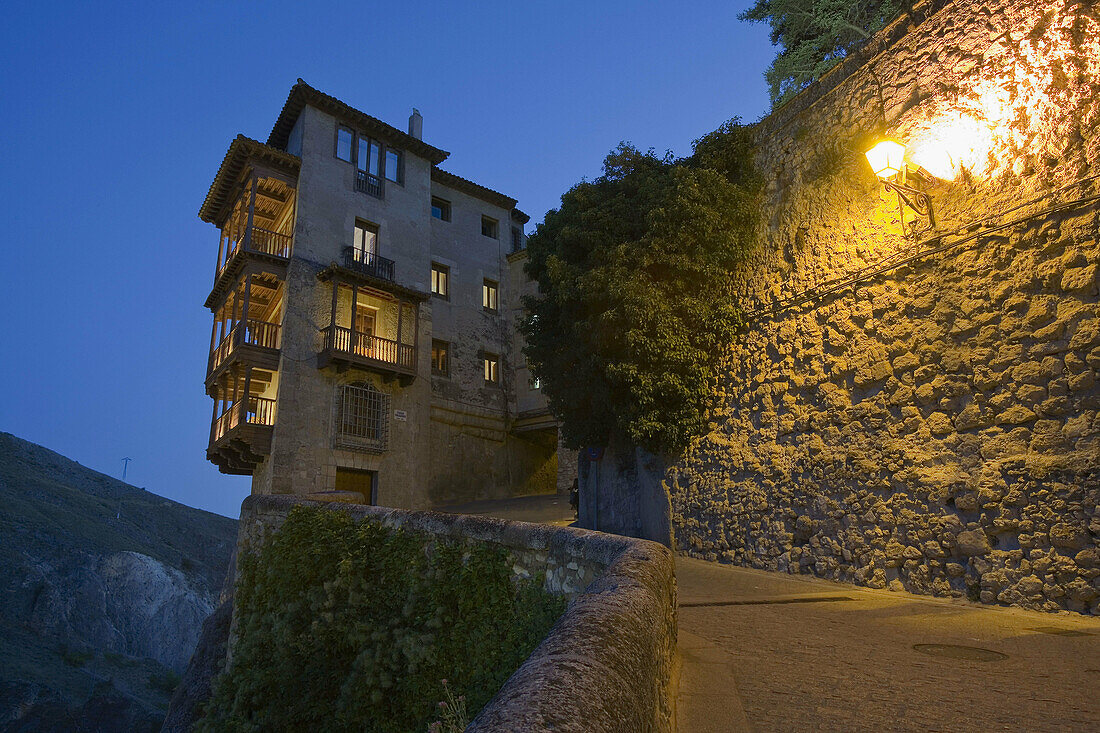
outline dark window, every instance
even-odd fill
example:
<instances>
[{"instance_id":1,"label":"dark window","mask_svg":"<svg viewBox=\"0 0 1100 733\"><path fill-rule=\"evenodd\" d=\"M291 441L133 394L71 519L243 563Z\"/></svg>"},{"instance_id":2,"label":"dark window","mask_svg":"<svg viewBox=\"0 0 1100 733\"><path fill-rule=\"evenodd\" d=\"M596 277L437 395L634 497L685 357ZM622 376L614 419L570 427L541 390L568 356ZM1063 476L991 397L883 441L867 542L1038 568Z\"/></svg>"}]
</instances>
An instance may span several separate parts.
<instances>
[{"instance_id":1,"label":"dark window","mask_svg":"<svg viewBox=\"0 0 1100 733\"><path fill-rule=\"evenodd\" d=\"M435 218L445 221L451 221L451 205L449 201L436 197L432 197L431 202L431 215Z\"/></svg>"},{"instance_id":2,"label":"dark window","mask_svg":"<svg viewBox=\"0 0 1100 733\"><path fill-rule=\"evenodd\" d=\"M358 138L357 167L358 169L373 176L380 176L381 154L381 147L379 143L363 136Z\"/></svg>"},{"instance_id":3,"label":"dark window","mask_svg":"<svg viewBox=\"0 0 1100 733\"><path fill-rule=\"evenodd\" d=\"M391 171L386 171L386 177L397 183L403 183L403 157L401 151L386 151L380 142L355 132L350 128L341 125L337 126L336 146L336 158L353 163L357 170L355 185L357 190L379 198L383 197L383 155L387 161L392 157L394 161Z\"/></svg>"},{"instance_id":4,"label":"dark window","mask_svg":"<svg viewBox=\"0 0 1100 733\"><path fill-rule=\"evenodd\" d=\"M388 441L388 430L389 396L368 383L362 382L337 387L337 398L335 447L368 452L380 452L386 450Z\"/></svg>"},{"instance_id":5,"label":"dark window","mask_svg":"<svg viewBox=\"0 0 1100 733\"><path fill-rule=\"evenodd\" d=\"M431 270L431 293L444 298L448 298L449 286L449 269L445 266L436 263L432 263Z\"/></svg>"},{"instance_id":6,"label":"dark window","mask_svg":"<svg viewBox=\"0 0 1100 733\"><path fill-rule=\"evenodd\" d=\"M391 181L399 184L403 184L404 176L403 156L401 151L391 149L387 148L385 156L385 178Z\"/></svg>"},{"instance_id":7,"label":"dark window","mask_svg":"<svg viewBox=\"0 0 1100 733\"><path fill-rule=\"evenodd\" d=\"M517 227L512 227L512 252L517 252L523 249L522 231Z\"/></svg>"},{"instance_id":8,"label":"dark window","mask_svg":"<svg viewBox=\"0 0 1100 733\"><path fill-rule=\"evenodd\" d=\"M484 379L487 384L494 384L499 382L499 356L491 353L482 353Z\"/></svg>"},{"instance_id":9,"label":"dark window","mask_svg":"<svg viewBox=\"0 0 1100 733\"><path fill-rule=\"evenodd\" d=\"M483 308L487 310L494 311L498 311L498 283L487 279L483 281Z\"/></svg>"},{"instance_id":10,"label":"dark window","mask_svg":"<svg viewBox=\"0 0 1100 733\"><path fill-rule=\"evenodd\" d=\"M431 358L431 368L433 374L446 377L449 376L449 343L444 341L433 339L432 343Z\"/></svg>"},{"instance_id":11,"label":"dark window","mask_svg":"<svg viewBox=\"0 0 1100 733\"><path fill-rule=\"evenodd\" d=\"M498 222L494 219L483 215L481 227L482 235L496 239L498 236Z\"/></svg>"},{"instance_id":12,"label":"dark window","mask_svg":"<svg viewBox=\"0 0 1100 733\"><path fill-rule=\"evenodd\" d=\"M348 128L339 125L337 129L336 148L336 157L347 162L353 162L353 143L354 133Z\"/></svg>"}]
</instances>

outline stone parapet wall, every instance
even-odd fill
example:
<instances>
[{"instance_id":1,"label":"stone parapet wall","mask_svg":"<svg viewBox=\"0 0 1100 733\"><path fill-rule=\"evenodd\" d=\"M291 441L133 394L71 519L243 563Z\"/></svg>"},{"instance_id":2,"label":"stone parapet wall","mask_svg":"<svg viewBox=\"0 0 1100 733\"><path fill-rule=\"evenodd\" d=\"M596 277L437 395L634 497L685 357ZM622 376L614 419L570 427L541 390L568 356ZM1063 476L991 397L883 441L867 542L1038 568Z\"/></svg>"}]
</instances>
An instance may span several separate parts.
<instances>
[{"instance_id":1,"label":"stone parapet wall","mask_svg":"<svg viewBox=\"0 0 1100 733\"><path fill-rule=\"evenodd\" d=\"M711 431L664 473L677 541L691 556L935 595L962 595L985 602L1100 614L1100 309L1097 286L1100 246L1099 134L1100 23L1090 3L1013 0L926 2L875 39L867 51L758 124L759 166L767 182L760 247L741 274L749 325L731 350L713 404ZM938 228L909 237L898 220L899 202L877 182L861 153L884 134L906 142L908 159L941 176L929 180Z\"/></svg>"},{"instance_id":2,"label":"stone parapet wall","mask_svg":"<svg viewBox=\"0 0 1100 733\"><path fill-rule=\"evenodd\" d=\"M671 679L676 640L675 585L672 553L652 542L575 529L465 515L410 511L363 505L309 502L287 496L252 496L242 504L238 553L252 552L283 523L292 507L302 504L348 513L357 519L426 533L444 542L487 543L504 547L511 555L515 576L525 578L545 574L545 590L570 598L570 605L543 642L478 715L467 731L668 731L672 729Z\"/></svg>"}]
</instances>

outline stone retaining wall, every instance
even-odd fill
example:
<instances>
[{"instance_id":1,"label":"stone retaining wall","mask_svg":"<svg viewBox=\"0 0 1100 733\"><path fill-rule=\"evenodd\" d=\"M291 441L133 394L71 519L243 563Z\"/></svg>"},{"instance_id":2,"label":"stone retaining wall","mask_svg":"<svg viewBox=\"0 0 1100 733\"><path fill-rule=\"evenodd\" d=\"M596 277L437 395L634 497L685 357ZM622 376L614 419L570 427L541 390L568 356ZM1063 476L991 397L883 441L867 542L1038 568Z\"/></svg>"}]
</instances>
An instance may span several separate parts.
<instances>
[{"instance_id":1,"label":"stone retaining wall","mask_svg":"<svg viewBox=\"0 0 1100 733\"><path fill-rule=\"evenodd\" d=\"M742 339L732 347L715 402L713 430L665 474L680 546L698 557L936 595L955 595L1034 608L1100 613L1100 388L1100 311L1096 279L1100 257L1097 172L1100 110L1100 23L1090 3L1012 0L929 1L879 36L866 52L758 124L759 164L768 183L761 249L743 273L744 306L752 321ZM886 134L907 144L907 158L941 177L930 180L938 228L918 236L904 236L897 199L878 183L861 153Z\"/></svg>"},{"instance_id":2,"label":"stone retaining wall","mask_svg":"<svg viewBox=\"0 0 1100 733\"><path fill-rule=\"evenodd\" d=\"M710 431L670 465L630 450L609 450L594 472L603 488L619 487L599 508L629 531L647 513L659 515L664 497L639 510L637 498L654 493L630 477L661 472L677 546L695 557L862 584L1041 609L1100 613L1100 309L1096 277L1100 268L1100 133L1100 23L1095 4L1070 0L926 0L814 85L756 125L759 167L767 183L758 249L739 275L749 325L728 353L712 403ZM885 135L907 145L907 159L928 169L937 227L916 236L902 227L898 199L876 180L862 153Z\"/></svg>"},{"instance_id":3,"label":"stone retaining wall","mask_svg":"<svg viewBox=\"0 0 1100 733\"><path fill-rule=\"evenodd\" d=\"M547 591L569 597L572 602L544 641L479 714L467 731L672 731L670 683L676 638L675 587L672 553L652 542L570 528L502 520L477 516L411 511L353 504L307 502L287 496L249 496L242 506L238 553L249 552L282 524L293 505L304 504L345 512L358 519L428 533L444 541L493 544L505 547L512 556L514 574L525 578L545 573Z\"/></svg>"}]
</instances>

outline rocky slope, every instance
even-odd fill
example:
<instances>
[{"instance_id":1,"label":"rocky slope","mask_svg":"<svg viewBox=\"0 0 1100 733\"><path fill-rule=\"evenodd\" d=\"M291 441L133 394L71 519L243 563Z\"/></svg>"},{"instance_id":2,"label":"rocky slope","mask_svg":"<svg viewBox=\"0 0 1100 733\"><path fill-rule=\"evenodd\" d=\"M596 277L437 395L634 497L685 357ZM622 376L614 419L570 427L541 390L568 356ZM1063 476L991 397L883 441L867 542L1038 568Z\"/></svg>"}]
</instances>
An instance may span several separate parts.
<instances>
[{"instance_id":1,"label":"rocky slope","mask_svg":"<svg viewBox=\"0 0 1100 733\"><path fill-rule=\"evenodd\" d=\"M86 468L40 446L0 432L0 620L6 632L0 636L0 731L66 730L133 731L158 730L170 696L197 643L204 619L214 610L236 536L236 521L173 502Z\"/></svg>"}]
</instances>

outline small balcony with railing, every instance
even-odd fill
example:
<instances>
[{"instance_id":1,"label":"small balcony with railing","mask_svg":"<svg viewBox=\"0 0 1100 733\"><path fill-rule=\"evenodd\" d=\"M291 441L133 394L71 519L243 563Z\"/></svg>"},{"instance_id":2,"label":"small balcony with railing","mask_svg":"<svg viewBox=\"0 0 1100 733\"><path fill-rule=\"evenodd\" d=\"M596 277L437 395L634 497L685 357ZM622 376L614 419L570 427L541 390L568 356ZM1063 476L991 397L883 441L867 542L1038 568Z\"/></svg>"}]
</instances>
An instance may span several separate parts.
<instances>
[{"instance_id":1,"label":"small balcony with railing","mask_svg":"<svg viewBox=\"0 0 1100 733\"><path fill-rule=\"evenodd\" d=\"M283 303L283 283L269 274L248 274L227 296L225 301L215 310L206 380L207 392L213 395L216 383L226 370L236 365L272 370L278 369L281 344L281 322Z\"/></svg>"},{"instance_id":2,"label":"small balcony with railing","mask_svg":"<svg viewBox=\"0 0 1100 733\"><path fill-rule=\"evenodd\" d=\"M341 263L344 268L355 273L368 277L389 282L394 282L395 264L394 260L383 257L373 251L357 248L353 246L343 248Z\"/></svg>"},{"instance_id":3,"label":"small balcony with railing","mask_svg":"<svg viewBox=\"0 0 1100 733\"><path fill-rule=\"evenodd\" d=\"M383 198L384 194L384 179L380 176L372 174L357 168L356 173L355 186L356 190L376 198Z\"/></svg>"},{"instance_id":4,"label":"small balcony with railing","mask_svg":"<svg viewBox=\"0 0 1100 733\"><path fill-rule=\"evenodd\" d=\"M410 297L398 295L364 285L355 279L346 283L331 273L332 303L329 325L321 329L321 351L318 358L318 368L334 367L338 369L356 368L378 372L387 377L396 377L406 382L415 377L417 366L417 348L419 301Z\"/></svg>"},{"instance_id":5,"label":"small balcony with railing","mask_svg":"<svg viewBox=\"0 0 1100 733\"><path fill-rule=\"evenodd\" d=\"M208 307L220 300L245 269L267 272L277 277L285 278L286 265L293 251L295 188L283 179L253 174L247 181L220 230L220 241L213 286L206 303Z\"/></svg>"},{"instance_id":6,"label":"small balcony with railing","mask_svg":"<svg viewBox=\"0 0 1100 733\"><path fill-rule=\"evenodd\" d=\"M270 454L272 434L276 416L276 398L278 373L266 370L235 364L213 384L214 405L207 456L223 473L248 475Z\"/></svg>"}]
</instances>

